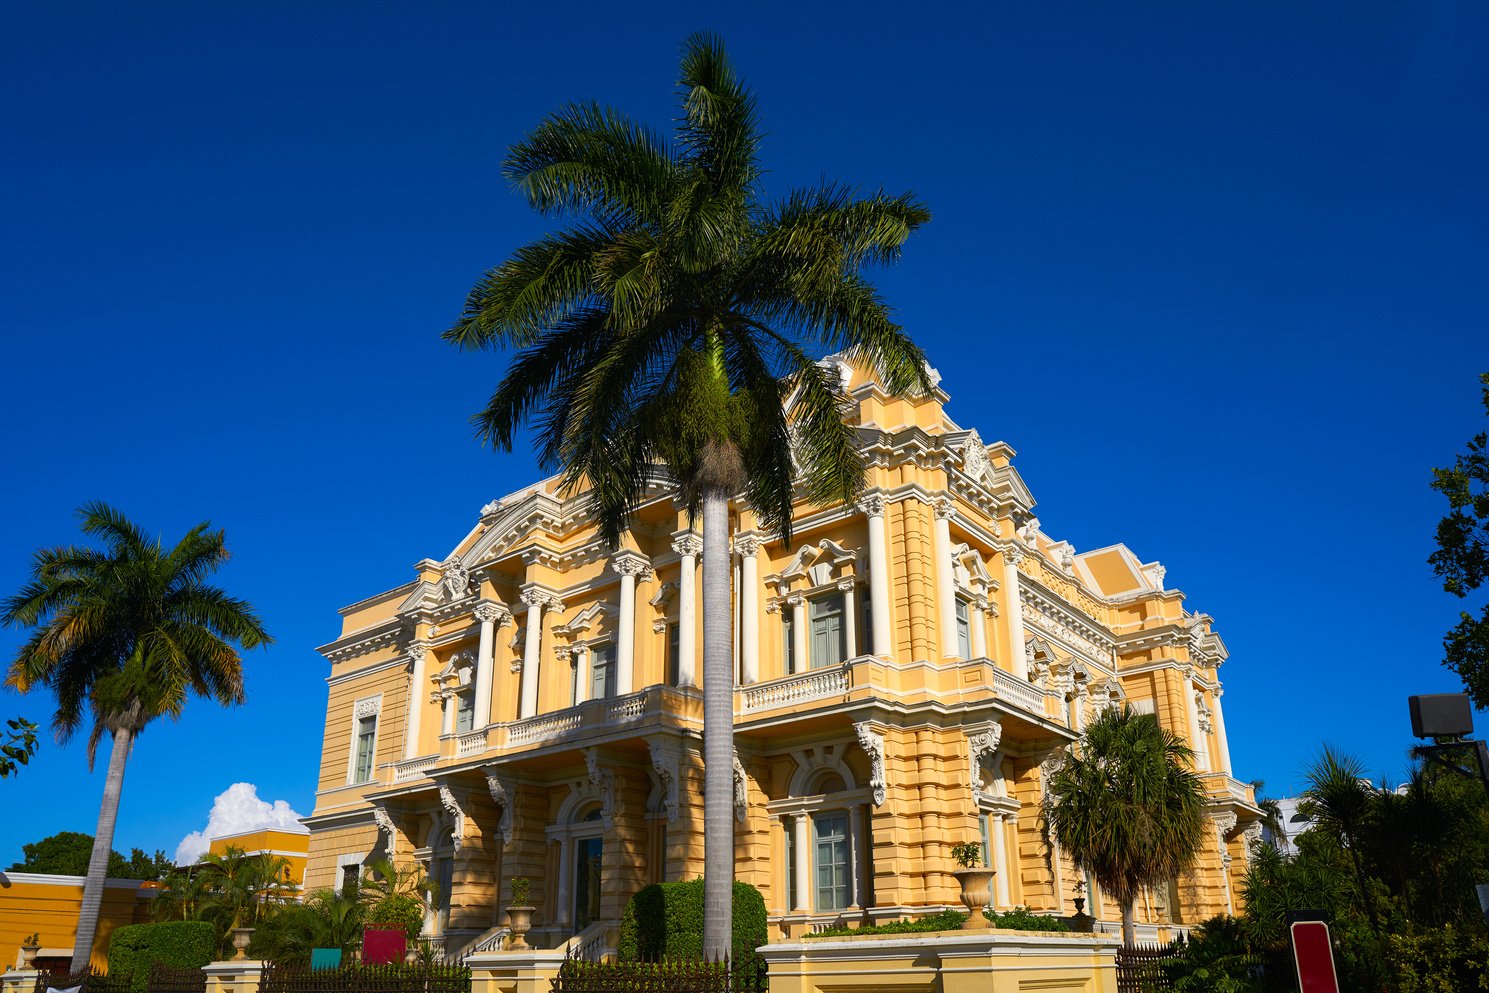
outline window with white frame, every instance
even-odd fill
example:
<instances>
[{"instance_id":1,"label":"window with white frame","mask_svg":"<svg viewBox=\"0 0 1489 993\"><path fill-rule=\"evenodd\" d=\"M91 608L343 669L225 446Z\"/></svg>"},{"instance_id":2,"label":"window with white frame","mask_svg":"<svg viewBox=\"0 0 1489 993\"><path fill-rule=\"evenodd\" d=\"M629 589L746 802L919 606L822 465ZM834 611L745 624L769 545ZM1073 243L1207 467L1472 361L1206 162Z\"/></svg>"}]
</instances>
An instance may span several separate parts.
<instances>
[{"instance_id":1,"label":"window with white frame","mask_svg":"<svg viewBox=\"0 0 1489 993\"><path fill-rule=\"evenodd\" d=\"M814 669L838 665L846 661L846 634L844 624L844 597L840 592L809 600L809 645L810 667Z\"/></svg>"},{"instance_id":2,"label":"window with white frame","mask_svg":"<svg viewBox=\"0 0 1489 993\"><path fill-rule=\"evenodd\" d=\"M456 714L455 729L457 733L463 733L471 731L474 725L474 700L472 691L465 691L457 694L455 702L456 706Z\"/></svg>"},{"instance_id":3,"label":"window with white frame","mask_svg":"<svg viewBox=\"0 0 1489 993\"><path fill-rule=\"evenodd\" d=\"M666 625L666 640L667 684L675 686L680 683L680 624L675 621L668 621Z\"/></svg>"},{"instance_id":4,"label":"window with white frame","mask_svg":"<svg viewBox=\"0 0 1489 993\"><path fill-rule=\"evenodd\" d=\"M599 699L615 695L616 687L615 646L610 644L592 646L590 654L590 682L588 699Z\"/></svg>"},{"instance_id":5,"label":"window with white frame","mask_svg":"<svg viewBox=\"0 0 1489 993\"><path fill-rule=\"evenodd\" d=\"M817 912L826 912L844 909L849 905L851 865L849 851L848 814L845 810L817 814L812 820L814 844L815 900Z\"/></svg>"},{"instance_id":6,"label":"window with white frame","mask_svg":"<svg viewBox=\"0 0 1489 993\"><path fill-rule=\"evenodd\" d=\"M354 785L372 781L375 766L378 718L380 711L381 695L358 700L354 705L351 748L349 757L348 782Z\"/></svg>"}]
</instances>

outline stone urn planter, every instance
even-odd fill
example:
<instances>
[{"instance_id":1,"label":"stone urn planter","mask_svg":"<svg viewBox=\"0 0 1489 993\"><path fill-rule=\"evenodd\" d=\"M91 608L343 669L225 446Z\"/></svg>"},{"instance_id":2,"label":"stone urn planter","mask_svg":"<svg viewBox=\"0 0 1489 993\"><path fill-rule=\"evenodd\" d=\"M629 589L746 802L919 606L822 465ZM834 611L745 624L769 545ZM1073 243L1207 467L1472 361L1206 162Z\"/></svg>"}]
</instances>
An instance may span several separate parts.
<instances>
[{"instance_id":1,"label":"stone urn planter","mask_svg":"<svg viewBox=\"0 0 1489 993\"><path fill-rule=\"evenodd\" d=\"M991 901L991 887L995 874L995 870L984 868L966 868L953 873L961 885L960 899L968 911L969 916L962 925L962 929L967 930L985 929L991 926L982 913Z\"/></svg>"},{"instance_id":2,"label":"stone urn planter","mask_svg":"<svg viewBox=\"0 0 1489 993\"><path fill-rule=\"evenodd\" d=\"M535 908L531 906L510 906L507 908L512 934L511 939L508 947L513 950L526 950L532 947L525 941L525 936L531 928L532 918Z\"/></svg>"},{"instance_id":3,"label":"stone urn planter","mask_svg":"<svg viewBox=\"0 0 1489 993\"><path fill-rule=\"evenodd\" d=\"M40 944L24 944L20 946L22 957L21 970L33 970L35 959L40 949Z\"/></svg>"},{"instance_id":4,"label":"stone urn planter","mask_svg":"<svg viewBox=\"0 0 1489 993\"><path fill-rule=\"evenodd\" d=\"M235 950L233 957L234 961L246 960L248 947L255 929L251 927L237 927L230 930L232 937L232 945Z\"/></svg>"}]
</instances>

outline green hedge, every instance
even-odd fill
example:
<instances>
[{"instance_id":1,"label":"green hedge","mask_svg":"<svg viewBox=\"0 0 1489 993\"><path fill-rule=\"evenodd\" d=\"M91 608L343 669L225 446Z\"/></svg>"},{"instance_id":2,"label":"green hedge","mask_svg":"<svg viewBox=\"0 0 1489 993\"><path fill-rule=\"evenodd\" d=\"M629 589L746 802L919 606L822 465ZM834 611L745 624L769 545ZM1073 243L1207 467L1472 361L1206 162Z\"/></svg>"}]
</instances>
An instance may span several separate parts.
<instances>
[{"instance_id":1,"label":"green hedge","mask_svg":"<svg viewBox=\"0 0 1489 993\"><path fill-rule=\"evenodd\" d=\"M150 969L157 961L176 968L199 968L213 962L218 942L217 930L213 924L203 921L169 921L122 926L114 930L111 936L108 954L109 973L132 974L137 990L144 987Z\"/></svg>"},{"instance_id":2,"label":"green hedge","mask_svg":"<svg viewBox=\"0 0 1489 993\"><path fill-rule=\"evenodd\" d=\"M703 947L703 881L697 880L648 885L633 896L623 910L618 952L622 959L701 958ZM736 881L733 885L733 926L732 959L739 964L753 957L754 950L767 943L765 902L758 889L747 883Z\"/></svg>"},{"instance_id":3,"label":"green hedge","mask_svg":"<svg viewBox=\"0 0 1489 993\"><path fill-rule=\"evenodd\" d=\"M968 914L953 910L946 910L917 919L892 921L881 925L866 925L854 928L834 927L804 935L805 938L824 938L857 935L920 933L960 929ZM984 911L990 927L1012 930L1066 932L1070 930L1063 920L1035 913L1022 906L1002 913Z\"/></svg>"}]
</instances>

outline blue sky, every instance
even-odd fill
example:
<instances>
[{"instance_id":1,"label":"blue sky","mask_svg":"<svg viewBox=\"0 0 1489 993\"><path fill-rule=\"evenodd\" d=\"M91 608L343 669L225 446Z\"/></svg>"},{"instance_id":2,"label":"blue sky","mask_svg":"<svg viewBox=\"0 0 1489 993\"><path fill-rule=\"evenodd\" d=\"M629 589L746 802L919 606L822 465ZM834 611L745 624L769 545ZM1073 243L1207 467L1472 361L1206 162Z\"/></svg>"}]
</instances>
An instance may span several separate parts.
<instances>
[{"instance_id":1,"label":"blue sky","mask_svg":"<svg viewBox=\"0 0 1489 993\"><path fill-rule=\"evenodd\" d=\"M1083 549L1124 540L1215 619L1233 654L1222 672L1236 773L1286 793L1323 740L1360 755L1374 773L1400 779L1410 738L1405 696L1458 688L1440 662L1440 637L1459 609L1425 566L1441 504L1426 482L1484 423L1475 375L1488 368L1489 9L1478 3L1053 5L749 5L736 14L696 5L296 4L11 5L0 44L5 238L0 239L0 403L10 430L0 508L0 590L17 589L36 546L73 540L75 506L101 498L170 538L204 517L225 528L236 557L220 578L259 607L278 644L247 659L248 705L228 711L203 703L145 733L130 764L115 847L166 848L204 826L213 797L240 780L306 814L312 808L328 667L313 649L338 634L337 607L408 580L419 557L443 557L473 523L480 504L533 478L532 455L481 450L465 423L503 370L500 357L459 355L438 340L478 273L544 229L498 175L503 148L565 99L597 97L663 128L672 117L677 45L693 29L719 30L760 98L772 190L822 178L921 194L936 216L880 285L941 370L957 421L1014 446L1046 531ZM85 773L82 745L46 742L30 769L0 785L3 807L22 802L29 816L0 818L0 866L55 829L93 830L102 775ZM47 718L48 700L1 691L0 714ZM0 630L0 655L12 659L20 633Z\"/></svg>"}]
</instances>

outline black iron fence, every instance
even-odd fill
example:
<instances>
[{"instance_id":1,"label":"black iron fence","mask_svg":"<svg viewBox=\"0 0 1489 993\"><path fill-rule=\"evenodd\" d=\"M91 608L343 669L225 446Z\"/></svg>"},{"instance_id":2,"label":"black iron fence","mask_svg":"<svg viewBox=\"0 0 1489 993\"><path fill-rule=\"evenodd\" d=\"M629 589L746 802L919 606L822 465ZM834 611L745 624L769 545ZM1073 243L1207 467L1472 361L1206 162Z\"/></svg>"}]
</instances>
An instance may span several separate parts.
<instances>
[{"instance_id":1,"label":"black iron fence","mask_svg":"<svg viewBox=\"0 0 1489 993\"><path fill-rule=\"evenodd\" d=\"M45 993L49 989L60 990L75 990L79 993L206 993L206 975L200 968L178 968L156 962L151 967L143 983L136 983L133 974L121 972L103 973L92 970L78 973L43 972L39 974L34 993Z\"/></svg>"},{"instance_id":2,"label":"black iron fence","mask_svg":"<svg viewBox=\"0 0 1489 993\"><path fill-rule=\"evenodd\" d=\"M670 958L655 960L596 961L572 955L564 961L552 983L552 993L763 993L767 989L765 961L757 955L736 963L729 960L707 961L698 959Z\"/></svg>"},{"instance_id":3,"label":"black iron fence","mask_svg":"<svg viewBox=\"0 0 1489 993\"><path fill-rule=\"evenodd\" d=\"M336 968L313 970L305 966L289 966L271 963L265 966L260 985L260 993L471 993L471 974L469 968L460 965L430 964L344 965Z\"/></svg>"},{"instance_id":4,"label":"black iron fence","mask_svg":"<svg viewBox=\"0 0 1489 993\"><path fill-rule=\"evenodd\" d=\"M1172 945L1136 945L1119 949L1116 956L1118 989L1120 993L1167 993L1174 988L1162 965L1178 954L1178 950Z\"/></svg>"}]
</instances>

